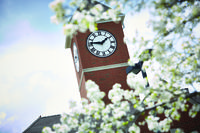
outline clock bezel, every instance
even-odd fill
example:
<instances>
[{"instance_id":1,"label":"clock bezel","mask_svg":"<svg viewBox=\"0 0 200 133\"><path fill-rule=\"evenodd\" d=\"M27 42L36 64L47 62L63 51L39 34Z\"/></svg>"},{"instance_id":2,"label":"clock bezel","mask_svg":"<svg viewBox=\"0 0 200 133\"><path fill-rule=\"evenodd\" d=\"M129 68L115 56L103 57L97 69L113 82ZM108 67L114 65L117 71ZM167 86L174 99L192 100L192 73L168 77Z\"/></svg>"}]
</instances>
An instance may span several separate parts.
<instances>
[{"instance_id":1,"label":"clock bezel","mask_svg":"<svg viewBox=\"0 0 200 133\"><path fill-rule=\"evenodd\" d=\"M79 61L78 49L77 46L75 42L73 42L73 59L74 59L74 64L75 64L76 71L79 72L80 71L80 62ZM77 56L77 59L75 59L75 56ZM76 51L75 51L75 47L76 47ZM75 55L75 52L76 52L76 55ZM76 62L76 60L78 61ZM78 63L78 64L77 64Z\"/></svg>"},{"instance_id":2,"label":"clock bezel","mask_svg":"<svg viewBox=\"0 0 200 133\"><path fill-rule=\"evenodd\" d=\"M95 31L90 33L87 38L86 42L86 46L88 50L91 54L97 57L104 58L108 57L115 53L115 52L117 48L117 40L114 35L110 32L109 31L100 29L100 30ZM101 31L109 33L113 38L115 42L115 45L113 50L110 54L106 55L107 54L103 55L98 55L92 52L91 49L88 48L89 46L88 47L89 43L89 40L90 36L91 36L95 33L100 32L98 31ZM108 49L107 51L109 51Z\"/></svg>"}]
</instances>

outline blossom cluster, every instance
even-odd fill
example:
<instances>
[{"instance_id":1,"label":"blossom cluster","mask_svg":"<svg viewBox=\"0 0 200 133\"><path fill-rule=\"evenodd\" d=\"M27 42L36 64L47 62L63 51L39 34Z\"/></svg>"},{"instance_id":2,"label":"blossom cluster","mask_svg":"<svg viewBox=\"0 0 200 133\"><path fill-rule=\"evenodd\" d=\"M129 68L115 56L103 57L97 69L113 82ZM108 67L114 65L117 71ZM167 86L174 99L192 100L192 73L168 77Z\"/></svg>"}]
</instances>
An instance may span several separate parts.
<instances>
[{"instance_id":1,"label":"blossom cluster","mask_svg":"<svg viewBox=\"0 0 200 133\"><path fill-rule=\"evenodd\" d=\"M180 114L181 111L188 111L189 115L194 118L200 110L200 104L195 104L189 109L187 92L184 88L189 88L189 92L195 92L199 90L200 78L200 45L199 33L200 21L200 1L183 1L171 2L167 0L153 0L145 3L142 1L135 1L134 3L129 0L105 0L113 9L105 10L103 6L99 4L87 9L88 1L79 2L78 0L73 0L70 5L79 7L75 12L69 22L65 23L65 19L66 13L63 7L64 0L56 0L49 5L56 15L52 17L52 21L57 24L61 22L64 23L64 32L67 36L71 36L79 31L80 32L93 31L97 30L96 22L104 20L120 21L119 15L123 8L138 11L144 6L149 6L152 12L153 16L149 23L156 34L157 35L150 40L146 40L137 36L128 40L130 43L134 44L134 50L133 57L129 60L128 64L133 66L140 61L144 62L141 68L142 71L149 71L154 80L149 80L148 77L144 78L138 78L138 74L130 73L127 76L127 83L131 89L126 90L126 88L122 89L120 84L116 83L107 95L111 102L112 103L106 105L103 100L105 93L100 91L101 88L93 81L89 80L86 84L87 96L88 99L82 99L82 107L76 109L76 103L72 102L70 107L73 111L68 114L63 114L61 118L61 124L57 124L53 126L54 131L47 127L44 128L43 132L75 132L81 133L85 132L94 133L110 133L114 132L121 133L127 132L136 133L140 133L140 126L146 125L150 131L157 132L169 132L171 125L174 120L180 120L181 115ZM137 122L138 117L144 115L144 120ZM152 48L151 53L149 50L143 53L147 48ZM161 119L159 116L161 114L165 117ZM177 129L177 133L182 131L181 129ZM146 86L148 82L151 86Z\"/></svg>"},{"instance_id":2,"label":"blossom cluster","mask_svg":"<svg viewBox=\"0 0 200 133\"><path fill-rule=\"evenodd\" d=\"M51 22L57 24L62 23L60 22L64 22L65 10L62 5L65 1L66 0L56 0L52 2L49 4L49 6L56 14L55 15L51 17Z\"/></svg>"},{"instance_id":3,"label":"blossom cluster","mask_svg":"<svg viewBox=\"0 0 200 133\"><path fill-rule=\"evenodd\" d=\"M78 30L80 32L85 32L88 30L92 32L93 31L97 30L97 26L96 23L100 21L104 21L111 20L116 22L120 21L120 16L119 18L120 12L123 9L122 6L117 6L113 9L104 9L104 7L100 4L96 4L92 7L89 9L87 9L88 3L90 1L85 1L79 2L75 0L72 1L70 5L73 7L74 6L79 6L79 8L74 12L72 17L71 18L67 23L66 20L66 16L71 16L71 14L67 14L64 8L64 4L65 0L54 0L49 6L55 13L55 15L51 17L51 21L56 24L63 23L63 30L65 35L72 37L72 35L76 34ZM119 2L115 1L116 2L111 2L112 5L120 5ZM95 3L93 2L95 1L91 0L92 3L89 4L91 4Z\"/></svg>"},{"instance_id":4,"label":"blossom cluster","mask_svg":"<svg viewBox=\"0 0 200 133\"><path fill-rule=\"evenodd\" d=\"M155 93L156 91L150 94L146 94L144 99L140 100L139 96L136 92L137 89L131 88L134 90L126 90L122 89L120 84L116 83L109 92L108 97L111 101L111 103L106 105L103 100L105 93L100 91L99 87L94 81L88 80L86 83L87 95L88 99L82 99L82 107L77 110L72 108L76 108L76 102L71 102L72 105L70 106L73 112L68 113L62 115L61 120L61 124L56 124L53 126L54 132L49 127L45 127L43 130L44 133L65 132L74 132L81 133L85 132L98 133L96 132L102 133L113 132L113 133L117 132L122 133L126 132L135 133L140 133L140 125L148 124L147 125L150 131L158 132L157 131L163 132L167 132L170 130L171 124L174 120L180 120L180 115L178 110L182 109L182 111L186 111L188 107L182 107L180 106L186 102L180 99L176 101L172 104L165 104L165 106L159 105L158 106L156 101L153 105L148 104L158 99L154 98L158 96ZM149 107L151 107L153 106L156 107L156 110L149 111L146 118L141 122L137 123L137 118L144 112L149 110ZM194 117L199 110L200 112L200 105L194 105L190 112L191 116ZM163 112L166 118L161 120L159 116L155 116L155 114L162 114ZM148 99L150 100L147 103L144 101ZM176 131L182 131L181 129Z\"/></svg>"}]
</instances>

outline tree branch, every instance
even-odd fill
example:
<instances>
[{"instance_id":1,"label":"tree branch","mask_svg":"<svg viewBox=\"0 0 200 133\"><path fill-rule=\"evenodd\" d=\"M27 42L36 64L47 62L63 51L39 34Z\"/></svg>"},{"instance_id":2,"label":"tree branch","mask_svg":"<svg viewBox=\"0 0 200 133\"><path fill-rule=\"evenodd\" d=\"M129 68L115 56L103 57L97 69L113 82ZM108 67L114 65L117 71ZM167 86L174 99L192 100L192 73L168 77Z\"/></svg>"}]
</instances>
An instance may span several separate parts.
<instances>
[{"instance_id":1,"label":"tree branch","mask_svg":"<svg viewBox=\"0 0 200 133\"><path fill-rule=\"evenodd\" d=\"M174 98L168 102L165 102L154 105L156 106L150 107L146 107L143 112L155 109L157 108L155 107L162 106L168 103L172 103L178 100L179 97L176 97ZM185 93L186 95L185 99L186 97L186 99L189 98L194 98L192 97L196 96L200 94L200 92L196 92L189 94Z\"/></svg>"}]
</instances>

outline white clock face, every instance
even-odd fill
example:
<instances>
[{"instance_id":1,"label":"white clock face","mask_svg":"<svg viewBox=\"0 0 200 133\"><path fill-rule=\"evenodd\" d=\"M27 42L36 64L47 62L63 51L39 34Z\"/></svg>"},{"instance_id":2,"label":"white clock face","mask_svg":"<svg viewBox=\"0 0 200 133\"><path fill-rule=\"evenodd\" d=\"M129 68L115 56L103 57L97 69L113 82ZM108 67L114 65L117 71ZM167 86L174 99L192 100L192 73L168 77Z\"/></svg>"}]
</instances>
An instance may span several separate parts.
<instances>
[{"instance_id":1,"label":"white clock face","mask_svg":"<svg viewBox=\"0 0 200 133\"><path fill-rule=\"evenodd\" d=\"M115 51L117 47L117 42L115 38L110 32L103 30L100 30L93 32L88 36L87 41L87 47L90 52L94 55L98 57L107 57L113 54Z\"/></svg>"},{"instance_id":2,"label":"white clock face","mask_svg":"<svg viewBox=\"0 0 200 133\"><path fill-rule=\"evenodd\" d=\"M78 51L75 41L73 44L73 56L76 70L77 70L78 73L79 71L79 60Z\"/></svg>"}]
</instances>

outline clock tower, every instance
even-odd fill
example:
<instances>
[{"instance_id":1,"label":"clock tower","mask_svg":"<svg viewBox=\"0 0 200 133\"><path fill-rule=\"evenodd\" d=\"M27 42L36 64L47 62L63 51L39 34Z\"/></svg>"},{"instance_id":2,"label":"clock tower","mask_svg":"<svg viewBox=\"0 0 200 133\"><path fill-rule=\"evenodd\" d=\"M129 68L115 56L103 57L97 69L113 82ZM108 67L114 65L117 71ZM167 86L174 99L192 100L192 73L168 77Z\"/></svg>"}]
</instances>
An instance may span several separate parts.
<instances>
[{"instance_id":1,"label":"clock tower","mask_svg":"<svg viewBox=\"0 0 200 133\"><path fill-rule=\"evenodd\" d=\"M124 36L122 26L124 15L120 14L121 21L117 22L113 22L112 20L108 20L104 21L104 20L96 22L97 24L98 30L93 32L86 31L85 33L78 32L72 39L67 37L65 47L71 49L74 63L76 70L76 74L80 93L82 98L87 98L87 93L85 87L85 82L88 80L92 80L99 85L100 90L106 93L104 100L105 104L110 102L108 98L108 92L112 87L115 83L120 83L123 89L129 89L128 84L127 86L126 79L127 75L126 73L126 69L128 65L127 62L129 58L128 50L126 45L123 40ZM110 8L101 4L104 9ZM94 4L100 4L99 2L94 2Z\"/></svg>"}]
</instances>

